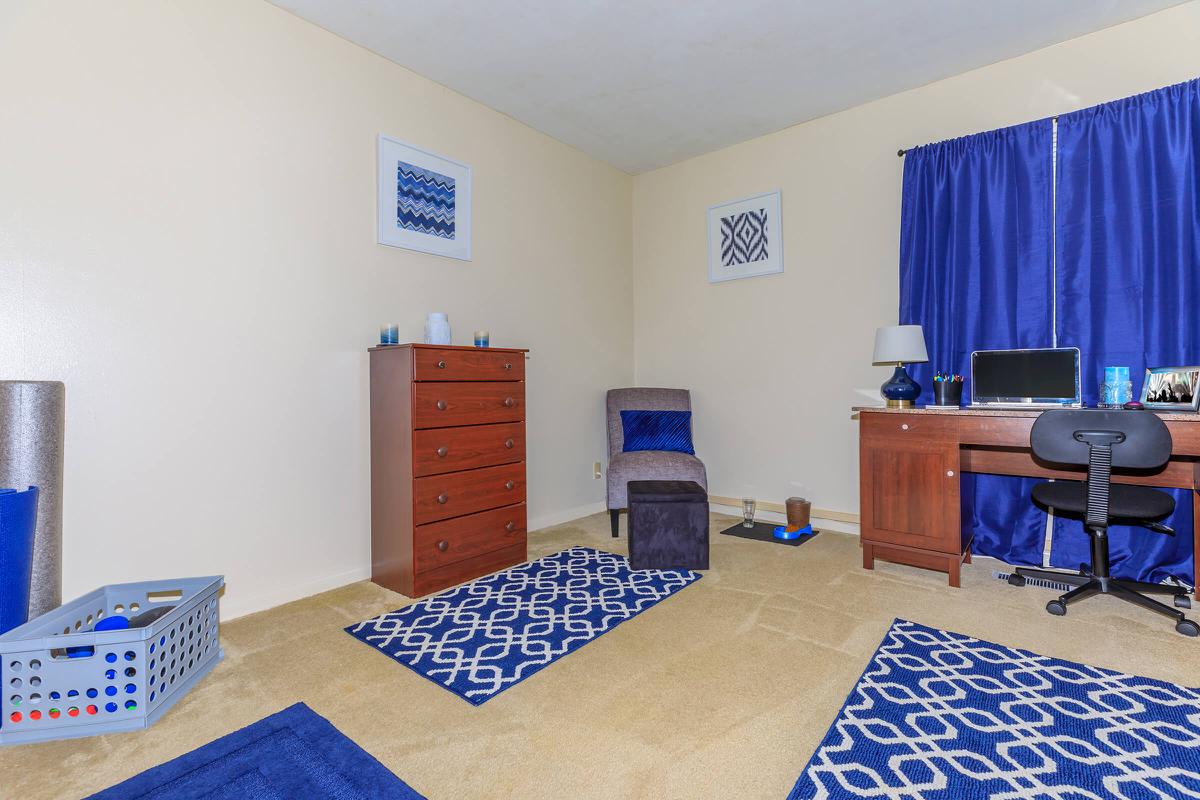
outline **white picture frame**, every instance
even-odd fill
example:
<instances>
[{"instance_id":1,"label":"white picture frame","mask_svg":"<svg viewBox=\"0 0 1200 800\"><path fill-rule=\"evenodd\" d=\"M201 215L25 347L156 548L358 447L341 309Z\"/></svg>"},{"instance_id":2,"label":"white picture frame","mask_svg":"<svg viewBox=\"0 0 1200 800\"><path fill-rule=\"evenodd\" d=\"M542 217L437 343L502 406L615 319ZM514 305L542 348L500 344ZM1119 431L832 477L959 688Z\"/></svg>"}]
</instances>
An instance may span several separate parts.
<instances>
[{"instance_id":1,"label":"white picture frame","mask_svg":"<svg viewBox=\"0 0 1200 800\"><path fill-rule=\"evenodd\" d=\"M752 196L710 206L707 213L708 247L708 282L715 283L783 272L783 246L781 204L781 190L774 190Z\"/></svg>"},{"instance_id":2,"label":"white picture frame","mask_svg":"<svg viewBox=\"0 0 1200 800\"><path fill-rule=\"evenodd\" d=\"M470 166L385 135L379 134L377 146L377 242L382 245L408 249L468 261L472 258L471 225L472 176Z\"/></svg>"}]
</instances>

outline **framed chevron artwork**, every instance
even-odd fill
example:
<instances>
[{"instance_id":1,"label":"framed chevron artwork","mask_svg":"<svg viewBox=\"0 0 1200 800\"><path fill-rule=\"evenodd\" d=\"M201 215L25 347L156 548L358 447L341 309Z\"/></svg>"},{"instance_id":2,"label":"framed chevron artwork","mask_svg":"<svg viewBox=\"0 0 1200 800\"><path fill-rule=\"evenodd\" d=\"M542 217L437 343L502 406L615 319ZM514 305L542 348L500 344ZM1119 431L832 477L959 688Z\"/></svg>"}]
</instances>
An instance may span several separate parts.
<instances>
[{"instance_id":1,"label":"framed chevron artwork","mask_svg":"<svg viewBox=\"0 0 1200 800\"><path fill-rule=\"evenodd\" d=\"M378 141L377 214L377 243L465 260L471 260L471 168L467 165L380 134Z\"/></svg>"},{"instance_id":2,"label":"framed chevron artwork","mask_svg":"<svg viewBox=\"0 0 1200 800\"><path fill-rule=\"evenodd\" d=\"M708 210L708 266L710 283L783 272L783 261L781 213L781 193L777 190L712 206Z\"/></svg>"}]
</instances>

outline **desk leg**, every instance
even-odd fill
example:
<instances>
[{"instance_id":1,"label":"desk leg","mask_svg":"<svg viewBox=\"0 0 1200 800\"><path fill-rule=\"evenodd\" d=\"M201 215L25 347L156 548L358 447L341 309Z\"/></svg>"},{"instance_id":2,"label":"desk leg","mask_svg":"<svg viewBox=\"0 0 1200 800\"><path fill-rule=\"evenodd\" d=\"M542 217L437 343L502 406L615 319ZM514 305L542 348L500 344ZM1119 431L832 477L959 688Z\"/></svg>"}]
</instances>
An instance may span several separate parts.
<instances>
[{"instance_id":1,"label":"desk leg","mask_svg":"<svg viewBox=\"0 0 1200 800\"><path fill-rule=\"evenodd\" d=\"M870 542L862 541L863 561L863 568L869 570L873 570L874 564L874 555L873 546Z\"/></svg>"},{"instance_id":2,"label":"desk leg","mask_svg":"<svg viewBox=\"0 0 1200 800\"><path fill-rule=\"evenodd\" d=\"M960 574L961 562L961 556L952 556L948 561L948 578L949 586L953 588L961 588Z\"/></svg>"},{"instance_id":3,"label":"desk leg","mask_svg":"<svg viewBox=\"0 0 1200 800\"><path fill-rule=\"evenodd\" d=\"M1196 462L1193 467L1193 492L1192 496L1193 514L1193 573L1194 595L1196 599L1200 600L1200 462Z\"/></svg>"}]
</instances>

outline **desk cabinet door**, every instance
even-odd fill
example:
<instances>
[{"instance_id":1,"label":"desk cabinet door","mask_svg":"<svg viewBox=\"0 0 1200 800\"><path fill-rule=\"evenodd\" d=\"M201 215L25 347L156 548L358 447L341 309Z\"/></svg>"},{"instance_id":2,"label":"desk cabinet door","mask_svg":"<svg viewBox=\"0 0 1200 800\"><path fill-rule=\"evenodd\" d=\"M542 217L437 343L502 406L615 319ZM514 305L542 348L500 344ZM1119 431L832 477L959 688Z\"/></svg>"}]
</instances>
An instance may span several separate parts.
<instances>
[{"instance_id":1,"label":"desk cabinet door","mask_svg":"<svg viewBox=\"0 0 1200 800\"><path fill-rule=\"evenodd\" d=\"M953 553L961 552L958 446L918 440L864 438L861 443L861 509L862 535L865 540Z\"/></svg>"}]
</instances>

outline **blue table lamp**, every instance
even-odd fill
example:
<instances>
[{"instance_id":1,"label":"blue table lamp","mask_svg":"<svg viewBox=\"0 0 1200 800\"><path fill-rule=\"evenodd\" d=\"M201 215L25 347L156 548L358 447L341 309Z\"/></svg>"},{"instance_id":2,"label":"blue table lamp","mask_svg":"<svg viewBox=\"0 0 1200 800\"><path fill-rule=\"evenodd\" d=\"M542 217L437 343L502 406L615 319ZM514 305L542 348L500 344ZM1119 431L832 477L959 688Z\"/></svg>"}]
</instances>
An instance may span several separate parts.
<instances>
[{"instance_id":1,"label":"blue table lamp","mask_svg":"<svg viewBox=\"0 0 1200 800\"><path fill-rule=\"evenodd\" d=\"M914 381L904 368L905 363L928 362L928 357L921 325L897 325L878 328L876 332L873 361L875 365L895 365L895 372L881 387L881 393L889 408L899 408L912 407L921 390L920 385Z\"/></svg>"}]
</instances>

